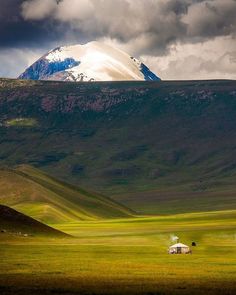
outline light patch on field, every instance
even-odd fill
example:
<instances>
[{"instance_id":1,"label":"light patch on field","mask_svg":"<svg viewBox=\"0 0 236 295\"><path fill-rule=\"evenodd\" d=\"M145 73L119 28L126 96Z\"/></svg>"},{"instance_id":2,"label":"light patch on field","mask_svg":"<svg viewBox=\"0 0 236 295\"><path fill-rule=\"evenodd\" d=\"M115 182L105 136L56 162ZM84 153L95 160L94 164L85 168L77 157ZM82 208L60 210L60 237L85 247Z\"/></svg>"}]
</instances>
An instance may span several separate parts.
<instances>
[{"instance_id":1,"label":"light patch on field","mask_svg":"<svg viewBox=\"0 0 236 295\"><path fill-rule=\"evenodd\" d=\"M8 120L5 123L6 126L9 127L34 127L38 126L38 121L36 119L32 118L16 118Z\"/></svg>"}]
</instances>

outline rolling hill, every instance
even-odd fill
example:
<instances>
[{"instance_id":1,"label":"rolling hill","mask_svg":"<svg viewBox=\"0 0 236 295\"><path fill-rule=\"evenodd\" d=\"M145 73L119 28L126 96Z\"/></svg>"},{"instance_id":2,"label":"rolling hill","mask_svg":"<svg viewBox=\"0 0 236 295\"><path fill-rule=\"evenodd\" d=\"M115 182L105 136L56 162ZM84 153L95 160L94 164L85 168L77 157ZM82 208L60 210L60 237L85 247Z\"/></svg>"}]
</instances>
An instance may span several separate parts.
<instances>
[{"instance_id":1,"label":"rolling hill","mask_svg":"<svg viewBox=\"0 0 236 295\"><path fill-rule=\"evenodd\" d=\"M220 210L236 208L236 161L236 81L230 81L116 82L75 83L42 81L29 81L0 79L0 165L12 168L19 165L28 165L33 166L65 182L107 195L141 213L161 214L198 211ZM87 219L98 215L96 211L89 212ZM70 216L73 220L74 210Z\"/></svg>"},{"instance_id":2,"label":"rolling hill","mask_svg":"<svg viewBox=\"0 0 236 295\"><path fill-rule=\"evenodd\" d=\"M0 203L14 208L19 211L28 215L40 221L48 224L68 222L73 222L83 220L94 220L104 218L127 217L133 215L132 211L113 201L98 194L88 192L76 187L59 181L43 173L39 170L28 166L21 166L14 170L6 169L0 170Z\"/></svg>"},{"instance_id":3,"label":"rolling hill","mask_svg":"<svg viewBox=\"0 0 236 295\"><path fill-rule=\"evenodd\" d=\"M32 236L42 236L49 237L47 236L60 237L69 237L69 235L55 229L37 221L32 218L25 215L11 208L6 206L0 205L0 222L1 234L12 235L25 236L23 237Z\"/></svg>"}]
</instances>

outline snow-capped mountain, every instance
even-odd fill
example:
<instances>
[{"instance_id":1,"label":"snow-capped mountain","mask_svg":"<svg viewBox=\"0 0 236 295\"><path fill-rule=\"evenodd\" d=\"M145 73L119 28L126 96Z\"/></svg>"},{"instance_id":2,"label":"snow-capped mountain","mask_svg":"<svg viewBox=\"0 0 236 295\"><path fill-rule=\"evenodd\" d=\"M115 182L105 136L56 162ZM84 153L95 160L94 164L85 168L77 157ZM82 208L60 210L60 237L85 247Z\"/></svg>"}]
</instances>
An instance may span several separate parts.
<instances>
[{"instance_id":1,"label":"snow-capped mountain","mask_svg":"<svg viewBox=\"0 0 236 295\"><path fill-rule=\"evenodd\" d=\"M32 65L23 73L18 77L21 79L44 80L69 81L110 81L141 80L152 81L161 80L152 71L139 60L118 49L99 42L91 42L84 45L75 45L55 48L42 57Z\"/></svg>"}]
</instances>

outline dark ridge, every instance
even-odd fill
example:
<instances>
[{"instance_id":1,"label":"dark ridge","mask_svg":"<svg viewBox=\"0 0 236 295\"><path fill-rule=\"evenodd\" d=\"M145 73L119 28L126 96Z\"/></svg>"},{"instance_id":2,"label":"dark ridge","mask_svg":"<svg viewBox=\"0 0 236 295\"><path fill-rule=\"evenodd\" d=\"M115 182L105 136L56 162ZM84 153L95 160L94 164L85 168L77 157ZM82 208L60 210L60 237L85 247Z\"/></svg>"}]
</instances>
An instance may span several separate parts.
<instances>
[{"instance_id":1,"label":"dark ridge","mask_svg":"<svg viewBox=\"0 0 236 295\"><path fill-rule=\"evenodd\" d=\"M66 237L70 237L67 234L57 230L42 223L13 209L7 206L1 205L0 206L0 229L1 233L5 233L29 236L45 236Z\"/></svg>"}]
</instances>

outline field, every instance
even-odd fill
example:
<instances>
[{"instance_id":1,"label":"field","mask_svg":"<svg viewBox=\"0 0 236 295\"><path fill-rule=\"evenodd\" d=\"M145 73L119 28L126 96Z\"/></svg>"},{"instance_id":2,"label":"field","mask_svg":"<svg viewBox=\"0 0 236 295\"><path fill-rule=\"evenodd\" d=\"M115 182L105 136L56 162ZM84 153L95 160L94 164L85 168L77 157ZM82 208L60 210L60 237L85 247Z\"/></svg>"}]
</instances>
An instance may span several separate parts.
<instances>
[{"instance_id":1,"label":"field","mask_svg":"<svg viewBox=\"0 0 236 295\"><path fill-rule=\"evenodd\" d=\"M75 238L53 239L47 239L31 237L24 238L1 235L0 249L1 253L0 270L0 291L4 294L150 294L235 294L236 288L236 211L226 211L203 213L181 214L162 217L147 217L94 221L82 221L78 223L58 224L57 228L75 236ZM182 242L191 245L192 240L197 243L192 255L167 255L167 249L173 242L171 238L175 235L179 236Z\"/></svg>"}]
</instances>

